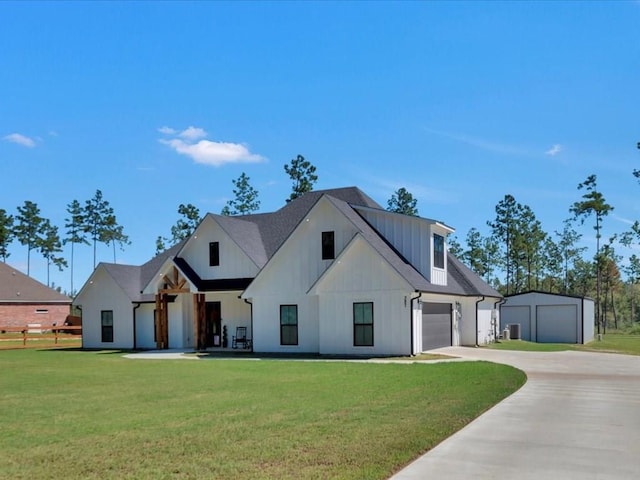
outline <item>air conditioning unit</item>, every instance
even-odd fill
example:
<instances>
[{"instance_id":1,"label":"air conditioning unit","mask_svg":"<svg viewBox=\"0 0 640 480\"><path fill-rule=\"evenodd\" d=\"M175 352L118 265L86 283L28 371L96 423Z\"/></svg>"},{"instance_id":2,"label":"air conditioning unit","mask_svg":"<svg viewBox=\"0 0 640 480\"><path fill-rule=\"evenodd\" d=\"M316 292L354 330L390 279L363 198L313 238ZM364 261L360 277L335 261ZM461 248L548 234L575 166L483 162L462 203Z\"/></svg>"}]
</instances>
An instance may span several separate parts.
<instances>
[{"instance_id":1,"label":"air conditioning unit","mask_svg":"<svg viewBox=\"0 0 640 480\"><path fill-rule=\"evenodd\" d=\"M510 324L509 327L509 335L511 340L520 340L521 338L521 325L519 324Z\"/></svg>"}]
</instances>

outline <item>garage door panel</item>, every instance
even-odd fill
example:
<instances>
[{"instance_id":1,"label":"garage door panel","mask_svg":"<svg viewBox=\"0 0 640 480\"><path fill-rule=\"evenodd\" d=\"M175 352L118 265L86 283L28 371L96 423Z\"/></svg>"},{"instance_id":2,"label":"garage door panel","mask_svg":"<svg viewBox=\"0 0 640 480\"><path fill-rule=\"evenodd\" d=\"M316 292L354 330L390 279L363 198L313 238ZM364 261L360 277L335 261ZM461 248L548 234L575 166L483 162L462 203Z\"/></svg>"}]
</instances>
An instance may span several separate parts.
<instances>
[{"instance_id":1,"label":"garage door panel","mask_svg":"<svg viewBox=\"0 0 640 480\"><path fill-rule=\"evenodd\" d=\"M452 345L452 323L451 304L441 303L423 303L422 328L422 350L428 350Z\"/></svg>"},{"instance_id":2,"label":"garage door panel","mask_svg":"<svg viewBox=\"0 0 640 480\"><path fill-rule=\"evenodd\" d=\"M536 321L537 341L541 343L577 343L577 305L538 305L536 311Z\"/></svg>"}]
</instances>

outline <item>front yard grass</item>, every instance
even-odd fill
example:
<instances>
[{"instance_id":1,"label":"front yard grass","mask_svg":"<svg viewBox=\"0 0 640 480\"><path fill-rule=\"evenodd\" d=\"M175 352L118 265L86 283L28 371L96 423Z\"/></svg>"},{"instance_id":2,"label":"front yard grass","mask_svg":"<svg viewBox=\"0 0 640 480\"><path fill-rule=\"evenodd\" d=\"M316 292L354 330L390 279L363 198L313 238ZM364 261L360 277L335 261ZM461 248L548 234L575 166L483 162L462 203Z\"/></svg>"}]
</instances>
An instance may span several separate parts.
<instances>
[{"instance_id":1,"label":"front yard grass","mask_svg":"<svg viewBox=\"0 0 640 480\"><path fill-rule=\"evenodd\" d=\"M499 342L488 345L488 348L503 350L536 351L541 352L563 351L570 350L618 353L636 355L640 355L640 335L635 335L612 333L604 334L602 341L594 340L584 345L576 344L538 343L521 340L502 340Z\"/></svg>"},{"instance_id":2,"label":"front yard grass","mask_svg":"<svg viewBox=\"0 0 640 480\"><path fill-rule=\"evenodd\" d=\"M0 352L0 477L16 479L68 478L205 479L385 479L523 385L526 375L511 367L483 362L427 364L392 364L250 360L126 360L117 352L93 352L54 350L17 350Z\"/></svg>"}]
</instances>

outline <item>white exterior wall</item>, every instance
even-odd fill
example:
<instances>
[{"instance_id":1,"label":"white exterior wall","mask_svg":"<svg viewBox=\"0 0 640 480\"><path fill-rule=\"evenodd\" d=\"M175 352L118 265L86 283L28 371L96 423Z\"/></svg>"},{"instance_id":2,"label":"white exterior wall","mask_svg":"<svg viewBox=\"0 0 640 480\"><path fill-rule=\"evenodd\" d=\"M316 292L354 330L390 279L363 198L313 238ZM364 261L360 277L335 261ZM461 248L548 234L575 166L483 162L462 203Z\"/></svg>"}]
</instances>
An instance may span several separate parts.
<instances>
[{"instance_id":1,"label":"white exterior wall","mask_svg":"<svg viewBox=\"0 0 640 480\"><path fill-rule=\"evenodd\" d=\"M366 219L377 230L424 276L432 283L438 285L447 285L447 263L446 259L447 251L446 239L449 232L435 224L429 222L423 219L397 215L365 209L359 209L359 211ZM444 269L432 267L433 237L434 233L442 236L445 241L445 256Z\"/></svg>"},{"instance_id":2,"label":"white exterior wall","mask_svg":"<svg viewBox=\"0 0 640 480\"><path fill-rule=\"evenodd\" d=\"M357 211L377 230L427 279L431 279L431 244L430 240L431 232L428 223L421 219L375 211L363 209Z\"/></svg>"},{"instance_id":3,"label":"white exterior wall","mask_svg":"<svg viewBox=\"0 0 640 480\"><path fill-rule=\"evenodd\" d=\"M284 294L280 296L261 296L253 299L254 307L254 344L253 349L257 352L298 353L319 353L318 332L318 298L314 296L294 294ZM280 305L297 305L298 317L298 345L280 345Z\"/></svg>"},{"instance_id":4,"label":"white exterior wall","mask_svg":"<svg viewBox=\"0 0 640 480\"><path fill-rule=\"evenodd\" d=\"M372 248L363 238L357 237L348 247L314 289L319 296L320 317L319 332L320 353L327 354L380 355L393 354L408 355L412 353L410 340L412 316L411 309L411 289L407 284ZM373 302L374 336L374 345L370 347L354 346L353 305L357 302Z\"/></svg>"},{"instance_id":5,"label":"white exterior wall","mask_svg":"<svg viewBox=\"0 0 640 480\"><path fill-rule=\"evenodd\" d=\"M594 339L595 330L595 304L593 300L585 298L583 304L582 302L583 308L582 314L583 322L583 334L582 343L588 343Z\"/></svg>"},{"instance_id":6,"label":"white exterior wall","mask_svg":"<svg viewBox=\"0 0 640 480\"><path fill-rule=\"evenodd\" d=\"M205 294L205 302L220 302L221 310L221 324L222 328L227 327L228 348L232 347L232 338L236 333L236 328L240 326L247 328L247 334L248 338L253 338L253 333L251 329L251 306L238 297L241 292L238 291L234 292L209 292ZM193 340L190 346L194 347ZM191 323L193 330L193 320Z\"/></svg>"},{"instance_id":7,"label":"white exterior wall","mask_svg":"<svg viewBox=\"0 0 640 480\"><path fill-rule=\"evenodd\" d=\"M202 279L235 278L248 278L255 277L259 269L253 262L213 219L208 215L183 249L180 254ZM220 266L209 267L209 242L219 242L219 252Z\"/></svg>"},{"instance_id":8,"label":"white exterior wall","mask_svg":"<svg viewBox=\"0 0 640 480\"><path fill-rule=\"evenodd\" d=\"M155 303L150 303L146 304L142 304L136 311L136 344L137 348L146 349L152 349L156 348L156 343L154 339L154 331L155 327L154 318Z\"/></svg>"},{"instance_id":9,"label":"white exterior wall","mask_svg":"<svg viewBox=\"0 0 640 480\"><path fill-rule=\"evenodd\" d=\"M82 316L83 328L82 335L84 348L121 348L126 349L133 348L133 305L129 298L108 273L100 265L74 301L74 305L80 305L82 309ZM113 310L113 342L101 342L101 310Z\"/></svg>"},{"instance_id":10,"label":"white exterior wall","mask_svg":"<svg viewBox=\"0 0 640 480\"><path fill-rule=\"evenodd\" d=\"M251 300L253 305L254 352L319 352L318 313L318 299L307 293L311 287L334 260L322 260L322 231L333 231L336 257L340 253L356 233L356 228L325 199L317 204L265 267L243 295ZM298 346L280 346L280 305L298 305Z\"/></svg>"}]
</instances>

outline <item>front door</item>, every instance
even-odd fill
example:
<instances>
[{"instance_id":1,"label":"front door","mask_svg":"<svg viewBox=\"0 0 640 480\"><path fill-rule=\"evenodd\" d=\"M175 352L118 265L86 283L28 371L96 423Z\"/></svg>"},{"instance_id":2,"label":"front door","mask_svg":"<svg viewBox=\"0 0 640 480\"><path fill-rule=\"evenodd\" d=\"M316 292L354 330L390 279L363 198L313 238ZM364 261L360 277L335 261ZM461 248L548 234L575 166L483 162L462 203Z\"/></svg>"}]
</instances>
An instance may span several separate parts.
<instances>
[{"instance_id":1,"label":"front door","mask_svg":"<svg viewBox=\"0 0 640 480\"><path fill-rule=\"evenodd\" d=\"M206 311L205 332L205 348L210 347L220 347L222 343L221 314L221 302L206 302L206 306L205 313Z\"/></svg>"}]
</instances>

